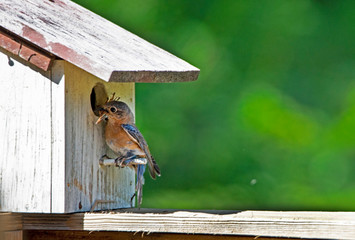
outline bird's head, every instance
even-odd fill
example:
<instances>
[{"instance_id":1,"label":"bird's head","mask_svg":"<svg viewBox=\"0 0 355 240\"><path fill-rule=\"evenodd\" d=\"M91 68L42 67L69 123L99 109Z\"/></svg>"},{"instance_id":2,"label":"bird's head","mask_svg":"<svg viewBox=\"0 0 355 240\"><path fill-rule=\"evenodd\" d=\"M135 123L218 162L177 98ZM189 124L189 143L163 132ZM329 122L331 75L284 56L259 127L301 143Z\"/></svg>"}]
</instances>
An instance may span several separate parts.
<instances>
[{"instance_id":1,"label":"bird's head","mask_svg":"<svg viewBox=\"0 0 355 240\"><path fill-rule=\"evenodd\" d=\"M134 120L133 114L127 104L121 101L112 100L104 104L99 107L99 113L100 117L99 118L96 122L96 124L100 123L104 119L108 121L118 121L122 122L133 123L133 118Z\"/></svg>"}]
</instances>

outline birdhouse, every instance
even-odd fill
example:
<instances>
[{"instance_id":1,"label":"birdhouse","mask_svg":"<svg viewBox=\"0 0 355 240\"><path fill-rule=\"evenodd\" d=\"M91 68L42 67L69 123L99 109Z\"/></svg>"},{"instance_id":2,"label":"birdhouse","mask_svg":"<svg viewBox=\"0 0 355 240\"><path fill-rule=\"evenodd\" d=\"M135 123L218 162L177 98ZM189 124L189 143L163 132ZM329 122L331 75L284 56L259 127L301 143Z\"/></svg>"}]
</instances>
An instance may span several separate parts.
<instances>
[{"instance_id":1,"label":"birdhouse","mask_svg":"<svg viewBox=\"0 0 355 240\"><path fill-rule=\"evenodd\" d=\"M197 79L199 72L197 68L80 6L68 0L3 0L0 4L0 142L0 211L58 213L89 211L96 202L95 210L122 208L130 207L135 184L134 171L127 168L120 168L99 165L99 158L109 151L104 139L103 126L95 125L96 120L95 109L114 93L135 112L135 82L170 82L191 81Z\"/></svg>"}]
</instances>

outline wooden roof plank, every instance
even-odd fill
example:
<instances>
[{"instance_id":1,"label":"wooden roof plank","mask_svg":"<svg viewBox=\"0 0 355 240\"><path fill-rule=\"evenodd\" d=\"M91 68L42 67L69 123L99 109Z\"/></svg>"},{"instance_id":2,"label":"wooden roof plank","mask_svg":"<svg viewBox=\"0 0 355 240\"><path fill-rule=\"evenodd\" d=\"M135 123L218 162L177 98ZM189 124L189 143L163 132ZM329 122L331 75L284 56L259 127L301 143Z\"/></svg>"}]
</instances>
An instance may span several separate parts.
<instances>
[{"instance_id":1,"label":"wooden roof plank","mask_svg":"<svg viewBox=\"0 0 355 240\"><path fill-rule=\"evenodd\" d=\"M0 4L0 26L39 47L71 63L106 81L145 82L168 82L197 80L199 69L118 26L80 6L68 0L2 0Z\"/></svg>"}]
</instances>

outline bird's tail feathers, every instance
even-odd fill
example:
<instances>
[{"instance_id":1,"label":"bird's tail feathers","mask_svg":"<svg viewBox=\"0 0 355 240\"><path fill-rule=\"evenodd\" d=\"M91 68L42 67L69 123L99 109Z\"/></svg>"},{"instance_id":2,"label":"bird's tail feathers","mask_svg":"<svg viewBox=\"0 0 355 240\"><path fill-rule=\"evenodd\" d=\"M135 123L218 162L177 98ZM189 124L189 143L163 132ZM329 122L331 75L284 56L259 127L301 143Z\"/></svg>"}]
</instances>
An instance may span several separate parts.
<instances>
[{"instance_id":1,"label":"bird's tail feathers","mask_svg":"<svg viewBox=\"0 0 355 240\"><path fill-rule=\"evenodd\" d=\"M137 203L139 209L142 202L143 187L144 183L144 174L146 166L147 165L141 164L137 166L137 181L136 185L137 199Z\"/></svg>"},{"instance_id":2,"label":"bird's tail feathers","mask_svg":"<svg viewBox=\"0 0 355 240\"><path fill-rule=\"evenodd\" d=\"M160 169L158 165L153 157L152 155L148 161L149 171L152 178L155 179L157 174L157 176L161 176L161 174Z\"/></svg>"}]
</instances>

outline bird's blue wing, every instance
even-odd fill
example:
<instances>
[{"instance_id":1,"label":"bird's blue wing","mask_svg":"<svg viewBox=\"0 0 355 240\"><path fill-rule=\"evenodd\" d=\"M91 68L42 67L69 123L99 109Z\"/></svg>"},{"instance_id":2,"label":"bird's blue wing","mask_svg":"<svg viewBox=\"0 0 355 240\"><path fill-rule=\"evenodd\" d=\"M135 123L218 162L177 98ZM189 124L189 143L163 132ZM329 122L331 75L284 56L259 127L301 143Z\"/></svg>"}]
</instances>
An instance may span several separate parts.
<instances>
[{"instance_id":1,"label":"bird's blue wing","mask_svg":"<svg viewBox=\"0 0 355 240\"><path fill-rule=\"evenodd\" d=\"M138 144L142 150L144 150L144 146L147 146L147 144L143 136L137 128L136 126L129 124L122 124L121 126L130 137L130 138Z\"/></svg>"},{"instance_id":2,"label":"bird's blue wing","mask_svg":"<svg viewBox=\"0 0 355 240\"><path fill-rule=\"evenodd\" d=\"M130 138L138 144L140 148L144 151L148 161L149 170L150 174L154 180L156 177L156 175L160 176L160 171L159 167L153 157L150 153L147 143L144 138L140 131L139 131L135 125L131 124L122 124L121 126L130 137Z\"/></svg>"}]
</instances>

